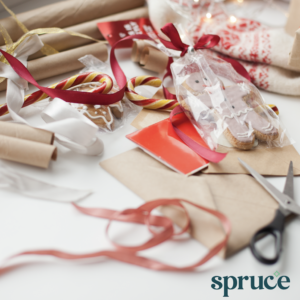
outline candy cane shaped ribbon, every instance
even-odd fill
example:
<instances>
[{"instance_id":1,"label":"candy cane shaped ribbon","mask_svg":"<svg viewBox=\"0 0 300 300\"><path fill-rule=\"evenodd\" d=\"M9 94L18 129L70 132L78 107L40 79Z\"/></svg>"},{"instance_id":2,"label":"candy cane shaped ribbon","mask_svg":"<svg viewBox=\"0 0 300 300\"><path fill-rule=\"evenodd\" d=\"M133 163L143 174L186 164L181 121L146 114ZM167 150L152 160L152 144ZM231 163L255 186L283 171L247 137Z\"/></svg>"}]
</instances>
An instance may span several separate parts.
<instances>
[{"instance_id":1,"label":"candy cane shaped ribbon","mask_svg":"<svg viewBox=\"0 0 300 300\"><path fill-rule=\"evenodd\" d=\"M157 87L161 86L162 82L159 78L150 76L138 76L129 80L126 87L125 92L126 97L132 102L136 105L140 106L147 109L160 110L171 110L180 104L176 100L166 99L150 99L142 96L135 92L135 87L145 85L150 86Z\"/></svg>"},{"instance_id":2,"label":"candy cane shaped ribbon","mask_svg":"<svg viewBox=\"0 0 300 300\"><path fill-rule=\"evenodd\" d=\"M54 89L66 90L79 85L90 83L99 83L100 86L90 90L89 93L100 93L106 94L110 92L113 86L113 82L110 76L107 75L100 72L88 72L76 75L75 75L48 87ZM47 94L40 90L35 92L24 97L24 102L22 107L25 107L49 97ZM7 104L2 104L0 107L0 116L4 115L9 113L8 109Z\"/></svg>"},{"instance_id":3,"label":"candy cane shaped ribbon","mask_svg":"<svg viewBox=\"0 0 300 300\"><path fill-rule=\"evenodd\" d=\"M26 251L12 256L5 261L7 262L16 257L32 255L49 256L67 260L74 260L87 259L101 257L107 257L122 262L158 271L192 271L205 263L226 247L231 230L231 224L227 217L218 211L210 209L205 207L183 199L158 199L146 203L135 209L127 209L123 211L117 211L101 208L86 208L73 204L76 209L82 213L93 217L104 218L109 220L106 230L107 237L111 221L120 221L146 225L153 236L142 245L130 247L123 246L112 242L116 250L107 250L84 254L74 254L52 249ZM224 239L212 248L208 252L204 257L197 262L187 267L176 267L151 259L139 255L138 252L157 246L171 239L175 236L185 233L190 227L190 219L187 211L183 203L189 204L218 218L221 224L224 229L225 235ZM159 216L151 214L154 209L163 205L170 205L178 207L185 212L187 223L179 233L174 232L173 223L169 218L163 216ZM0 274L4 273L10 269L9 267L1 267ZM154 231L150 226L158 227L162 230Z\"/></svg>"}]
</instances>

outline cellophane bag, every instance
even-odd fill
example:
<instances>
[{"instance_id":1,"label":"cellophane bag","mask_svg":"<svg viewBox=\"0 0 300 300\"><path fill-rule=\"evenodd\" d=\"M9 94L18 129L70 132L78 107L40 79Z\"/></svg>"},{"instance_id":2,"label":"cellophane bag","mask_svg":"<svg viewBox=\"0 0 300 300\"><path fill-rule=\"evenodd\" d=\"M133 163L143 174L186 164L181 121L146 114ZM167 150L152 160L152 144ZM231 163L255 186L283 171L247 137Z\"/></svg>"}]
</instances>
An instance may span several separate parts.
<instances>
[{"instance_id":1,"label":"cellophane bag","mask_svg":"<svg viewBox=\"0 0 300 300\"><path fill-rule=\"evenodd\" d=\"M174 61L171 67L176 94L182 108L201 136L212 150L216 149L218 144L245 150L253 149L259 143L266 143L268 147L282 147L291 144L291 140L288 136L286 130L281 123L278 116L264 101L260 93L253 84L236 72L232 65L221 59L213 57L199 50L197 51L190 51L184 56Z\"/></svg>"},{"instance_id":2,"label":"cellophane bag","mask_svg":"<svg viewBox=\"0 0 300 300\"><path fill-rule=\"evenodd\" d=\"M124 97L120 101L110 105L92 105L72 104L72 106L76 108L92 121L98 126L100 130L108 133L113 132L123 127L127 123L130 118L138 113L139 109L133 104ZM85 55L78 60L86 67L80 71L80 73L91 72L100 72L104 73L108 75L112 78L114 78L110 66L108 62L103 62L97 58L92 55ZM72 90L88 92L97 87L100 83L87 83L76 87ZM113 81L113 86L109 94L119 91L119 87L114 79Z\"/></svg>"}]
</instances>

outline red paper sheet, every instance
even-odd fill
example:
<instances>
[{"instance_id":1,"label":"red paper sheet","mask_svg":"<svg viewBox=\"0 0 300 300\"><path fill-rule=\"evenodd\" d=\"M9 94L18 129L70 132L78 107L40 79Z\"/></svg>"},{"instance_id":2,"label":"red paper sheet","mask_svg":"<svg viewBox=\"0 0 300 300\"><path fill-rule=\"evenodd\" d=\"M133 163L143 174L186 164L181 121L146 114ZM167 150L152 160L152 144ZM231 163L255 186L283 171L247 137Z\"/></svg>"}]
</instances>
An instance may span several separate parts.
<instances>
[{"instance_id":1,"label":"red paper sheet","mask_svg":"<svg viewBox=\"0 0 300 300\"><path fill-rule=\"evenodd\" d=\"M177 172L188 175L191 175L208 166L208 161L201 157L183 143L179 137L177 136L169 119L167 119L162 121L128 135L126 137L138 145L142 149L150 155ZM187 135L196 142L207 148L209 147L205 143L189 120L184 114L176 115L176 127Z\"/></svg>"}]
</instances>

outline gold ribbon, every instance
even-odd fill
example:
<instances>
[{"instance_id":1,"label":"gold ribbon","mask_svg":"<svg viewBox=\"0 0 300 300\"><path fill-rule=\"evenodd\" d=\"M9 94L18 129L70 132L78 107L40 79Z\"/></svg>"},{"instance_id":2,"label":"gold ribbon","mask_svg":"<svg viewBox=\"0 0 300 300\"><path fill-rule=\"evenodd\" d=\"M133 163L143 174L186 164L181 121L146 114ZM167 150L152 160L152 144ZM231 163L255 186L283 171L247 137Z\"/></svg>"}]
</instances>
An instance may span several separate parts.
<instances>
[{"instance_id":1,"label":"gold ribbon","mask_svg":"<svg viewBox=\"0 0 300 300\"><path fill-rule=\"evenodd\" d=\"M92 40L99 43L107 43L107 41L101 41L93 38L87 35L59 28L53 27L55 28L40 28L29 31L26 27L22 22L18 20L17 16L6 6L2 0L0 2L7 12L12 16L24 33L24 35L17 40L14 44L9 34L5 28L0 24L0 32L4 39L6 47L6 52L13 55L18 46L27 38L34 35L40 35L52 33L56 34L57 33L67 33L71 35L83 38ZM40 51L46 56L59 53L56 49L49 45L45 44ZM4 63L9 64L5 58L1 55L0 62ZM0 83L3 82L6 78L0 78Z\"/></svg>"},{"instance_id":2,"label":"gold ribbon","mask_svg":"<svg viewBox=\"0 0 300 300\"><path fill-rule=\"evenodd\" d=\"M2 0L0 0L0 2L2 5L6 10L14 19L25 34L29 32L29 31L23 23L19 21L17 17L16 16L13 11L12 11L6 6ZM45 55L49 55L58 53L58 51L49 45L45 44L44 44L43 48L40 51ZM8 32L6 30L7 35L9 36ZM4 28L3 25L2 28Z\"/></svg>"}]
</instances>

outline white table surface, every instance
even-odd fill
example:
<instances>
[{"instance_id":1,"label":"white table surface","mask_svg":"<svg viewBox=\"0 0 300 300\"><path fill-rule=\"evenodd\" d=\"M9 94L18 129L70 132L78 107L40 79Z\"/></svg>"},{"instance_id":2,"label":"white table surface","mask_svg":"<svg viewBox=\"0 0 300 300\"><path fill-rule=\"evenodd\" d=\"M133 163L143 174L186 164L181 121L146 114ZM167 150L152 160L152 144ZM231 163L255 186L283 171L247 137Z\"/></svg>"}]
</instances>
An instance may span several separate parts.
<instances>
[{"instance_id":1,"label":"white table surface","mask_svg":"<svg viewBox=\"0 0 300 300\"><path fill-rule=\"evenodd\" d=\"M216 291L211 288L211 277L216 276L270 276L277 270L282 275L287 275L291 280L290 288L286 290L251 290L249 284L245 284L244 290L234 290L229 292L230 299L282 299L299 300L300 286L298 282L300 278L298 267L300 263L300 218L292 221L286 228L284 238L284 251L280 261L276 264L271 266L262 265L254 259L248 247L225 261L216 258L194 273L157 272L103 258L98 263L72 263L49 258L20 259L15 262L33 261L0 276L0 299L7 300L27 299L38 300L125 299L175 299L221 299L223 295L222 290ZM83 215L77 212L71 205L29 198L0 189L0 262L11 255L24 250L53 248L76 253L90 252L111 247L104 234L107 221ZM105 146L105 154L99 157L91 157L60 151L56 162L52 162L49 169L45 170L10 162L6 163L23 174L51 183L75 188L92 189L95 193L79 204L91 207L105 207L119 210L140 205L143 201L100 167L99 162L136 147L124 137L135 130L129 120L126 126L112 134L102 135ZM193 239L181 244L169 242L154 249L145 251L144 255L180 266L195 262L205 252L205 248ZM262 92L266 102L276 104L280 111L280 118L296 142L295 147L300 152L299 116L300 108L300 97L292 97ZM117 241L130 245L140 243L148 237L146 229L117 223L112 226L111 234ZM129 51L122 51L120 58L121 66L129 77L149 73L131 62ZM22 115L33 124L43 123L36 109L24 109ZM38 82L45 86L76 73L73 72ZM300 178L295 178L295 197L300 203ZM283 188L284 178L270 178L269 180L279 188ZM1 92L0 97L1 103L5 101L5 93ZM36 90L31 86L30 91Z\"/></svg>"}]
</instances>

